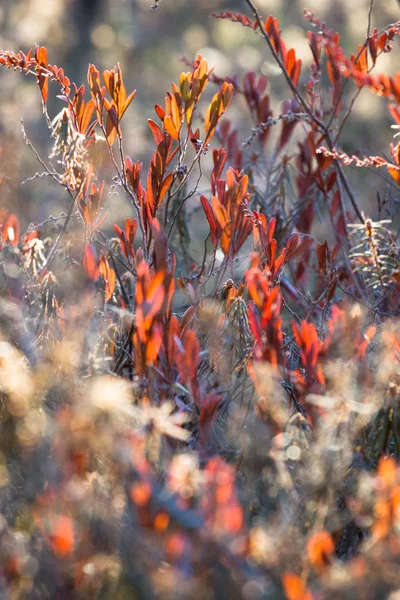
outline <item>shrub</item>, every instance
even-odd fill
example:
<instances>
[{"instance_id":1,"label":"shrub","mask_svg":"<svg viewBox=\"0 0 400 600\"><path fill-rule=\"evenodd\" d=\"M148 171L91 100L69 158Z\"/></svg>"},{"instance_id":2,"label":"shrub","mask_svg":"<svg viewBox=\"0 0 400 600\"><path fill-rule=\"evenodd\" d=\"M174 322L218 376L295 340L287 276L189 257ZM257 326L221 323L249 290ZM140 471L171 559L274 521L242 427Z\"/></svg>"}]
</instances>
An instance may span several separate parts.
<instances>
[{"instance_id":1,"label":"shrub","mask_svg":"<svg viewBox=\"0 0 400 600\"><path fill-rule=\"evenodd\" d=\"M180 76L148 122L155 149L147 168L124 153L123 118L136 93L127 93L119 64L101 75L94 65L88 65L88 86L72 84L62 69L50 63L44 46L24 52L0 51L0 65L36 77L52 147L49 160L43 159L23 128L24 138L42 167L39 176L66 190L67 211L20 232L19 216L1 210L0 384L2 401L0 466L2 595L12 598L241 598L252 599L381 598L398 590L400 474L395 462L400 456L399 371L399 298L400 264L393 203L381 203L378 222L364 214L347 176L347 164L385 170L394 187L400 184L400 144L390 146L391 157L348 155L339 149L339 138L353 106L345 93L352 83L390 100L390 116L400 125L400 76L372 75L375 64L400 32L400 21L381 31L372 29L351 58L341 49L339 35L306 10L312 65L307 73L293 48L287 48L275 17L263 18L250 0L246 0L251 16L227 12L214 15L252 29L264 39L289 88L280 113L274 115L266 77L249 71L241 81L221 79L200 55ZM255 126L243 145L234 124L225 115L232 101L245 103ZM106 212L112 208L114 194L124 194L132 204L131 217L109 229ZM48 96L60 94L61 111L54 118L48 114ZM316 214L327 224L328 240L317 238ZM103 182L104 154L115 175Z\"/></svg>"}]
</instances>

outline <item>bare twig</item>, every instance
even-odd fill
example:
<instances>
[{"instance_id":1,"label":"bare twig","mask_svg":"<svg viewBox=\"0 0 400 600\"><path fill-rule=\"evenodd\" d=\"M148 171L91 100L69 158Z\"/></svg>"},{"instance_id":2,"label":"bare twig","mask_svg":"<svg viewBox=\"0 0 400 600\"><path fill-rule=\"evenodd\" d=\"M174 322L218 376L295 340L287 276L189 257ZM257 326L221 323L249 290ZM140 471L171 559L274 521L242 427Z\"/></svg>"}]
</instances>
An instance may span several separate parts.
<instances>
[{"instance_id":1,"label":"bare twig","mask_svg":"<svg viewBox=\"0 0 400 600\"><path fill-rule=\"evenodd\" d=\"M73 210L75 206L76 200L79 195L79 193L75 196L74 196L67 214L65 222L62 229L59 234L50 251L47 257L45 262L40 269L40 273L44 272L48 268L54 257L56 253L60 243L66 231L72 215Z\"/></svg>"}]
</instances>

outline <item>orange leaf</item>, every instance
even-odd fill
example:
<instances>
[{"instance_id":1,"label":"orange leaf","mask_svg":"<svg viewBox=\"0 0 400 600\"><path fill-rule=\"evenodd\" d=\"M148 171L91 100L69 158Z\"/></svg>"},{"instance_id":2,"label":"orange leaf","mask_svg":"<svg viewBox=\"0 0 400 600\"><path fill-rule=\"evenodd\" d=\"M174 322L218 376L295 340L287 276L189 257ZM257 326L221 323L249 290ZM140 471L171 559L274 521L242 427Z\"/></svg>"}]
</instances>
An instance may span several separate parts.
<instances>
[{"instance_id":1,"label":"orange leaf","mask_svg":"<svg viewBox=\"0 0 400 600\"><path fill-rule=\"evenodd\" d=\"M296 61L296 56L295 51L292 47L288 52L287 55L286 68L290 75L292 70L294 68Z\"/></svg>"},{"instance_id":2,"label":"orange leaf","mask_svg":"<svg viewBox=\"0 0 400 600\"><path fill-rule=\"evenodd\" d=\"M233 535L239 533L242 527L243 523L243 509L239 504L227 506L224 510L223 515L223 520L225 528L229 533Z\"/></svg>"},{"instance_id":3,"label":"orange leaf","mask_svg":"<svg viewBox=\"0 0 400 600\"><path fill-rule=\"evenodd\" d=\"M158 532L156 533L161 533L165 531L167 529L169 522L169 517L167 513L163 512L159 513L161 514L158 514L154 521L154 529Z\"/></svg>"},{"instance_id":4,"label":"orange leaf","mask_svg":"<svg viewBox=\"0 0 400 600\"><path fill-rule=\"evenodd\" d=\"M212 196L212 208L214 212L216 218L220 227L223 229L227 226L228 222L228 216L227 211L216 196Z\"/></svg>"},{"instance_id":5,"label":"orange leaf","mask_svg":"<svg viewBox=\"0 0 400 600\"><path fill-rule=\"evenodd\" d=\"M85 248L85 250L83 262L83 266L85 269L89 278L93 280L96 280L99 274L99 272L94 252L92 246L88 244Z\"/></svg>"},{"instance_id":6,"label":"orange leaf","mask_svg":"<svg viewBox=\"0 0 400 600\"><path fill-rule=\"evenodd\" d=\"M164 136L160 128L153 120L149 119L148 120L148 124L151 131L153 135L155 142L157 146L163 141L164 137Z\"/></svg>"},{"instance_id":7,"label":"orange leaf","mask_svg":"<svg viewBox=\"0 0 400 600\"><path fill-rule=\"evenodd\" d=\"M179 107L175 96L174 95L171 99L170 103L171 107L171 117L175 128L179 133L179 131L181 127L181 123Z\"/></svg>"},{"instance_id":8,"label":"orange leaf","mask_svg":"<svg viewBox=\"0 0 400 600\"><path fill-rule=\"evenodd\" d=\"M202 195L200 198L201 203L210 227L211 238L214 248L216 248L218 241L217 235L218 229L218 224L215 217L213 210L205 196Z\"/></svg>"},{"instance_id":9,"label":"orange leaf","mask_svg":"<svg viewBox=\"0 0 400 600\"><path fill-rule=\"evenodd\" d=\"M99 72L93 64L89 64L88 75L88 81L91 92L94 96L95 96L100 93L100 74Z\"/></svg>"},{"instance_id":10,"label":"orange leaf","mask_svg":"<svg viewBox=\"0 0 400 600\"><path fill-rule=\"evenodd\" d=\"M106 87L111 97L112 99L114 95L114 72L109 70L105 70L103 73L103 79Z\"/></svg>"},{"instance_id":11,"label":"orange leaf","mask_svg":"<svg viewBox=\"0 0 400 600\"><path fill-rule=\"evenodd\" d=\"M232 99L233 95L233 85L229 83L225 82L224 82L221 89L221 93L223 106L224 111L226 111Z\"/></svg>"},{"instance_id":12,"label":"orange leaf","mask_svg":"<svg viewBox=\"0 0 400 600\"><path fill-rule=\"evenodd\" d=\"M172 119L169 115L166 115L163 122L164 128L171 136L171 137L176 140L180 137L177 130Z\"/></svg>"},{"instance_id":13,"label":"orange leaf","mask_svg":"<svg viewBox=\"0 0 400 600\"><path fill-rule=\"evenodd\" d=\"M107 110L106 131L108 145L112 146L116 138L117 133L118 121L117 114L115 108L106 101L105 102L105 106Z\"/></svg>"},{"instance_id":14,"label":"orange leaf","mask_svg":"<svg viewBox=\"0 0 400 600\"><path fill-rule=\"evenodd\" d=\"M165 112L163 108L159 105L155 105L155 111L157 115L160 119L162 121L164 120L165 116Z\"/></svg>"},{"instance_id":15,"label":"orange leaf","mask_svg":"<svg viewBox=\"0 0 400 600\"><path fill-rule=\"evenodd\" d=\"M384 481L385 487L392 487L396 481L396 476L397 470L396 463L392 456L388 455L380 458L377 469L377 473L380 478Z\"/></svg>"},{"instance_id":16,"label":"orange leaf","mask_svg":"<svg viewBox=\"0 0 400 600\"><path fill-rule=\"evenodd\" d=\"M65 557L71 555L74 549L74 531L73 520L68 516L64 515L57 518L50 537L53 550L57 555Z\"/></svg>"},{"instance_id":17,"label":"orange leaf","mask_svg":"<svg viewBox=\"0 0 400 600\"><path fill-rule=\"evenodd\" d=\"M139 482L134 484L131 488L130 493L131 498L136 505L142 507L147 505L151 499L152 491L151 485L147 482Z\"/></svg>"},{"instance_id":18,"label":"orange leaf","mask_svg":"<svg viewBox=\"0 0 400 600\"><path fill-rule=\"evenodd\" d=\"M37 75L37 80L41 91L43 102L46 103L48 96L48 77L40 71L38 77ZM48 65L47 58L47 49L44 47L36 47L36 61L43 69L47 69Z\"/></svg>"},{"instance_id":19,"label":"orange leaf","mask_svg":"<svg viewBox=\"0 0 400 600\"><path fill-rule=\"evenodd\" d=\"M94 103L93 99L92 99L87 102L81 115L80 114L79 124L79 128L82 133L86 132L89 126L90 122L94 109Z\"/></svg>"},{"instance_id":20,"label":"orange leaf","mask_svg":"<svg viewBox=\"0 0 400 600\"><path fill-rule=\"evenodd\" d=\"M212 100L208 108L208 109L205 122L205 130L208 132L211 127L211 125L215 120L215 116L217 116L219 111L219 108L221 103L221 99L219 93L217 92L212 99Z\"/></svg>"},{"instance_id":21,"label":"orange leaf","mask_svg":"<svg viewBox=\"0 0 400 600\"><path fill-rule=\"evenodd\" d=\"M169 173L165 178L162 184L158 194L158 206L162 201L163 197L170 187L173 180L174 175L173 173Z\"/></svg>"},{"instance_id":22,"label":"orange leaf","mask_svg":"<svg viewBox=\"0 0 400 600\"><path fill-rule=\"evenodd\" d=\"M127 98L124 105L119 118L121 119L123 115L136 95L136 90L134 90Z\"/></svg>"},{"instance_id":23,"label":"orange leaf","mask_svg":"<svg viewBox=\"0 0 400 600\"><path fill-rule=\"evenodd\" d=\"M299 81L301 70L302 62L300 58L299 60L297 60L290 74L294 84L297 86Z\"/></svg>"},{"instance_id":24,"label":"orange leaf","mask_svg":"<svg viewBox=\"0 0 400 600\"><path fill-rule=\"evenodd\" d=\"M388 164L387 169L388 171L391 176L396 182L396 183L400 185L400 169L394 166L389 166Z\"/></svg>"},{"instance_id":25,"label":"orange leaf","mask_svg":"<svg viewBox=\"0 0 400 600\"><path fill-rule=\"evenodd\" d=\"M146 352L145 350L146 363L154 363L157 359L162 342L162 331L160 327L154 327L150 337L146 343Z\"/></svg>"},{"instance_id":26,"label":"orange leaf","mask_svg":"<svg viewBox=\"0 0 400 600\"><path fill-rule=\"evenodd\" d=\"M307 553L311 564L318 569L324 569L330 557L333 553L335 549L335 545L331 536L327 531L320 531L311 536L307 543Z\"/></svg>"},{"instance_id":27,"label":"orange leaf","mask_svg":"<svg viewBox=\"0 0 400 600\"><path fill-rule=\"evenodd\" d=\"M106 258L103 255L100 260L99 267L99 272L102 276L105 282L106 287L105 288L105 300L108 301L112 296L115 288L116 280L116 275L114 270L110 267Z\"/></svg>"},{"instance_id":28,"label":"orange leaf","mask_svg":"<svg viewBox=\"0 0 400 600\"><path fill-rule=\"evenodd\" d=\"M355 66L356 68L364 73L368 73L368 53L367 46L362 47L361 44L358 48L357 53L360 53L356 61L355 59Z\"/></svg>"},{"instance_id":29,"label":"orange leaf","mask_svg":"<svg viewBox=\"0 0 400 600\"><path fill-rule=\"evenodd\" d=\"M313 596L306 586L305 582L297 575L293 573L284 573L282 580L284 591L288 600L313 600Z\"/></svg>"}]
</instances>

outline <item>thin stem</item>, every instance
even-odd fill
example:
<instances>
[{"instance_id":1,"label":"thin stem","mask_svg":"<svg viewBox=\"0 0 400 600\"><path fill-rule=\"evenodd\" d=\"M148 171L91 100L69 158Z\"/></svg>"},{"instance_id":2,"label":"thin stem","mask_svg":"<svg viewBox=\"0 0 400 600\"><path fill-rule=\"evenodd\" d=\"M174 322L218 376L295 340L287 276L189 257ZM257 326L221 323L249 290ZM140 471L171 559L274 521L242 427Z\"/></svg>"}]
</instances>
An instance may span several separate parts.
<instances>
[{"instance_id":1,"label":"thin stem","mask_svg":"<svg viewBox=\"0 0 400 600\"><path fill-rule=\"evenodd\" d=\"M129 299L122 281L115 261L113 253L109 250L109 256L112 262L114 270L116 274L118 281L120 285L122 295L126 304L128 308L131 308Z\"/></svg>"},{"instance_id":2,"label":"thin stem","mask_svg":"<svg viewBox=\"0 0 400 600\"><path fill-rule=\"evenodd\" d=\"M367 33L367 38L371 37L370 36L371 26L372 14L374 6L374 0L370 0L370 4L368 14Z\"/></svg>"},{"instance_id":3,"label":"thin stem","mask_svg":"<svg viewBox=\"0 0 400 600\"><path fill-rule=\"evenodd\" d=\"M172 223L170 229L168 233L168 239L170 238L178 216L186 201L190 198L196 193L200 180L202 176L202 171L200 163L200 158L199 160L199 175L195 185L194 189L189 192L183 199L180 204L173 218ZM174 194L170 197L172 198L175 194Z\"/></svg>"},{"instance_id":4,"label":"thin stem","mask_svg":"<svg viewBox=\"0 0 400 600\"><path fill-rule=\"evenodd\" d=\"M48 268L54 257L58 248L62 238L66 232L69 222L71 218L73 209L74 209L76 200L79 195L79 193L75 196L74 196L68 212L66 218L65 222L62 229L57 238L51 249L45 262L40 269L40 273L44 272Z\"/></svg>"},{"instance_id":5,"label":"thin stem","mask_svg":"<svg viewBox=\"0 0 400 600\"><path fill-rule=\"evenodd\" d=\"M124 163L122 163L122 172L117 163L113 152L112 148L107 139L107 135L103 124L99 124L105 137L110 157L115 169L120 182L123 188L128 195L131 199L133 203L137 213L138 217L138 221L142 236L143 244L143 252L146 259L147 257L147 237L145 229L143 224L140 206L138 201L135 195L128 185L125 177L124 168ZM123 155L121 143L122 143L119 138L119 150L123 161Z\"/></svg>"}]
</instances>

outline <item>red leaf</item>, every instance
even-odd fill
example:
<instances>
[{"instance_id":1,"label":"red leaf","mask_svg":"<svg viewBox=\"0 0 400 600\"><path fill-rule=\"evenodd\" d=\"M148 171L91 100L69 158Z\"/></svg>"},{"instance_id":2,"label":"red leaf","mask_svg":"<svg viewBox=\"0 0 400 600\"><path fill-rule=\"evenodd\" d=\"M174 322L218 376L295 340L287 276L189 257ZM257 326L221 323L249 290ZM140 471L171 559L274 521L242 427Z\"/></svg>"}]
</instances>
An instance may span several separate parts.
<instances>
[{"instance_id":1,"label":"red leaf","mask_svg":"<svg viewBox=\"0 0 400 600\"><path fill-rule=\"evenodd\" d=\"M165 194L169 189L173 180L174 176L174 175L171 171L165 178L158 193L158 199L157 205L159 206Z\"/></svg>"},{"instance_id":2,"label":"red leaf","mask_svg":"<svg viewBox=\"0 0 400 600\"><path fill-rule=\"evenodd\" d=\"M329 560L335 549L335 545L331 536L327 531L321 531L313 534L309 539L307 543L307 552L311 565L315 567L319 570L324 569L329 561Z\"/></svg>"},{"instance_id":3,"label":"red leaf","mask_svg":"<svg viewBox=\"0 0 400 600\"><path fill-rule=\"evenodd\" d=\"M165 116L165 112L163 108L159 105L155 105L155 111L157 115L160 119L162 121L164 120Z\"/></svg>"},{"instance_id":4,"label":"red leaf","mask_svg":"<svg viewBox=\"0 0 400 600\"><path fill-rule=\"evenodd\" d=\"M148 124L151 131L153 135L155 142L157 146L163 141L164 137L160 127L152 120L148 118Z\"/></svg>"},{"instance_id":5,"label":"red leaf","mask_svg":"<svg viewBox=\"0 0 400 600\"><path fill-rule=\"evenodd\" d=\"M287 573L283 574L282 581L287 600L313 600L313 596L306 586L305 582L297 575L293 573Z\"/></svg>"},{"instance_id":6,"label":"red leaf","mask_svg":"<svg viewBox=\"0 0 400 600\"><path fill-rule=\"evenodd\" d=\"M48 96L48 77L43 72L41 68L37 77L37 80L41 91L43 102L46 104ZM36 47L36 58L37 62L43 69L47 69L48 65L47 58L47 49L44 47Z\"/></svg>"},{"instance_id":7,"label":"red leaf","mask_svg":"<svg viewBox=\"0 0 400 600\"><path fill-rule=\"evenodd\" d=\"M205 196L200 196L200 200L208 222L210 227L211 240L215 249L218 243L217 233L219 227L217 222L212 208Z\"/></svg>"},{"instance_id":8,"label":"red leaf","mask_svg":"<svg viewBox=\"0 0 400 600\"><path fill-rule=\"evenodd\" d=\"M297 248L299 239L299 235L297 234L293 234L289 239L286 248L285 259L285 263L292 257L295 252Z\"/></svg>"},{"instance_id":9,"label":"red leaf","mask_svg":"<svg viewBox=\"0 0 400 600\"><path fill-rule=\"evenodd\" d=\"M99 274L101 274L105 282L106 287L105 290L105 298L107 302L112 296L115 288L116 280L116 276L115 272L109 265L108 261L105 256L101 256L99 267Z\"/></svg>"},{"instance_id":10,"label":"red leaf","mask_svg":"<svg viewBox=\"0 0 400 600\"><path fill-rule=\"evenodd\" d=\"M73 520L68 516L64 515L57 518L54 525L50 538L53 551L59 556L66 557L72 554L74 550L74 527Z\"/></svg>"},{"instance_id":11,"label":"red leaf","mask_svg":"<svg viewBox=\"0 0 400 600\"><path fill-rule=\"evenodd\" d=\"M99 272L94 252L92 246L89 244L85 246L85 250L83 262L83 266L85 269L89 278L93 280L97 279Z\"/></svg>"}]
</instances>

